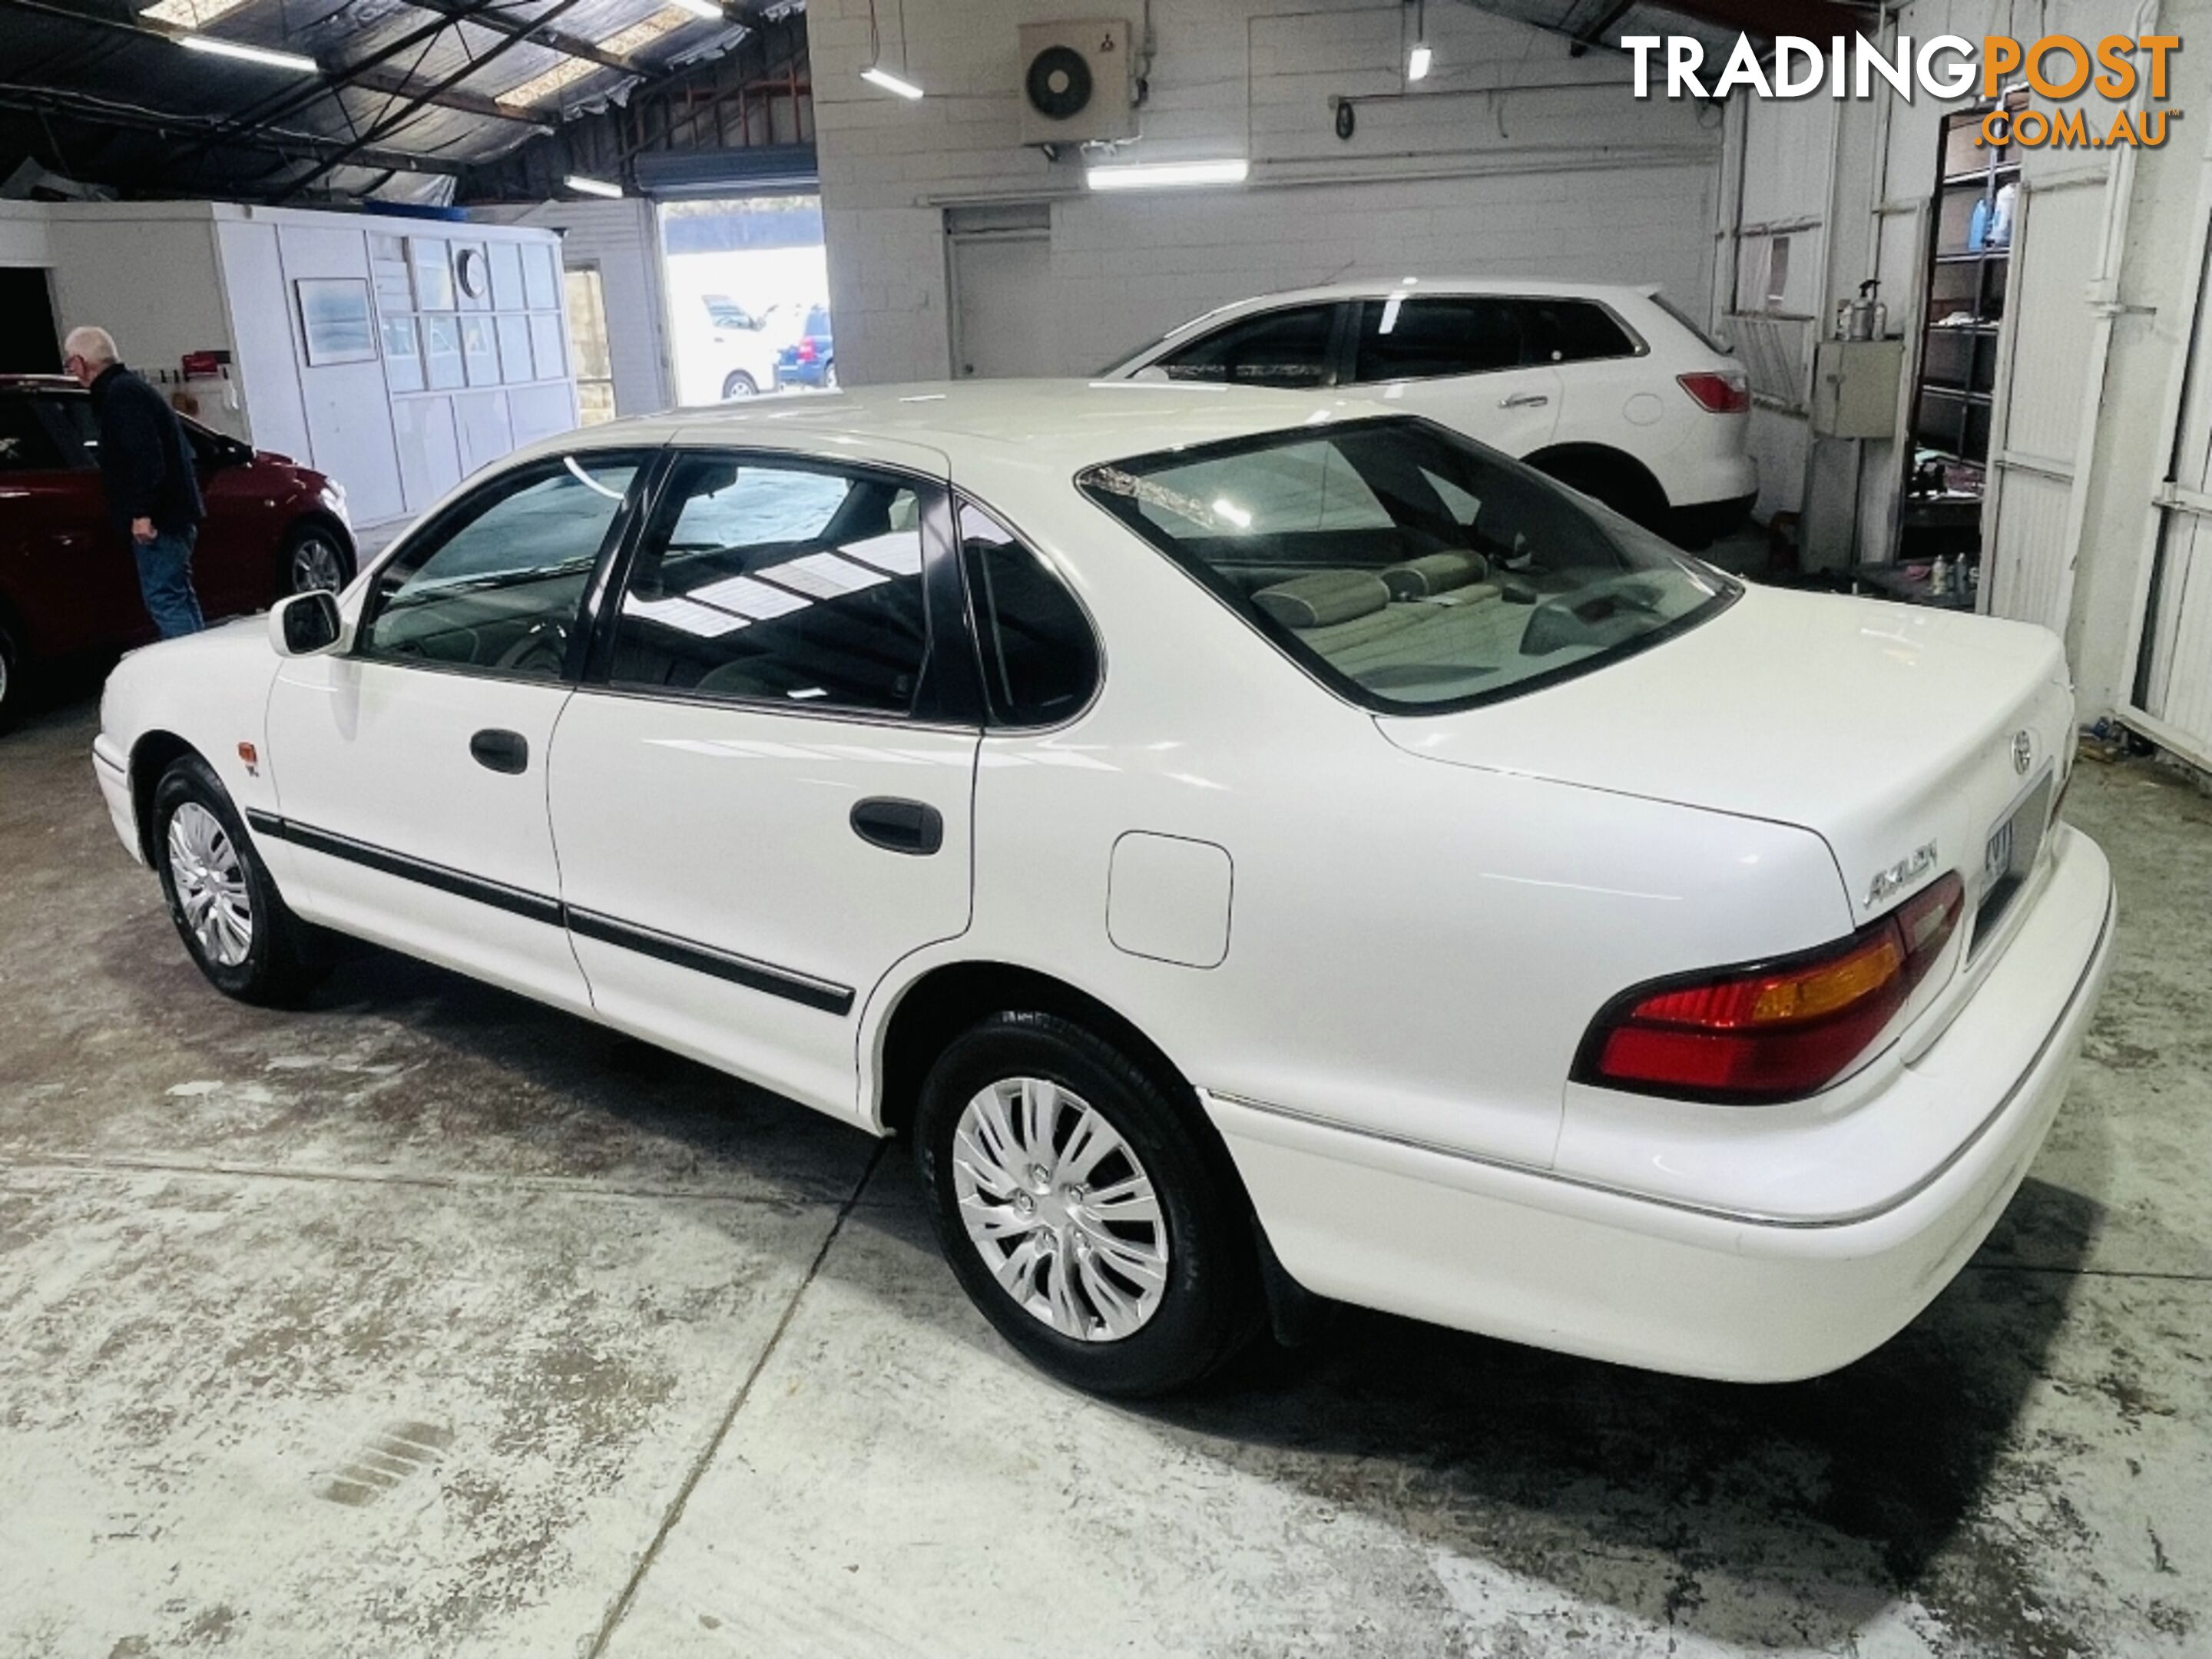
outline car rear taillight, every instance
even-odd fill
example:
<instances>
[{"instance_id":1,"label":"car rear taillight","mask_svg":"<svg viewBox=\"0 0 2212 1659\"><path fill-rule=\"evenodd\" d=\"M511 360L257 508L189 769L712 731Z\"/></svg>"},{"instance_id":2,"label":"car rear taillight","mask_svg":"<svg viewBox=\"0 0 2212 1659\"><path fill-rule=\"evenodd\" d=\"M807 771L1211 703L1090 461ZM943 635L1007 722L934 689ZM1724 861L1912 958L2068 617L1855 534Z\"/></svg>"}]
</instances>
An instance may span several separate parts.
<instances>
[{"instance_id":1,"label":"car rear taillight","mask_svg":"<svg viewBox=\"0 0 2212 1659\"><path fill-rule=\"evenodd\" d=\"M1592 1024L1577 1059L1574 1080L1607 1087L1722 1103L1761 1103L1800 1097L1817 1091L1841 1075L1881 1036L1946 949L1963 908L1963 884L1951 872L1887 916L1829 945L1773 963L1729 968L1655 981L1617 997Z\"/></svg>"},{"instance_id":2,"label":"car rear taillight","mask_svg":"<svg viewBox=\"0 0 2212 1659\"><path fill-rule=\"evenodd\" d=\"M801 362L813 362L817 356L817 347L812 338L804 338L799 343L798 352L798 361Z\"/></svg>"},{"instance_id":3,"label":"car rear taillight","mask_svg":"<svg viewBox=\"0 0 2212 1659\"><path fill-rule=\"evenodd\" d=\"M1740 373L1701 372L1678 375L1678 382L1703 409L1711 413L1735 413L1747 410L1751 405L1747 378Z\"/></svg>"}]
</instances>

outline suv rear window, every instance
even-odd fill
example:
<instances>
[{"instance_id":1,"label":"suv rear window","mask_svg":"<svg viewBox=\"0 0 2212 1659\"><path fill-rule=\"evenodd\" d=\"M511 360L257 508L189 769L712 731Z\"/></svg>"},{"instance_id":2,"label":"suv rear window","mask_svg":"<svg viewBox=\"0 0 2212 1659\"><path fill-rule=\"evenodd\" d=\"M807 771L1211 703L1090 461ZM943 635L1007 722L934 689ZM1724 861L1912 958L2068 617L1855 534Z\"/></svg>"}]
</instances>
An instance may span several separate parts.
<instances>
[{"instance_id":1,"label":"suv rear window","mask_svg":"<svg viewBox=\"0 0 2212 1659\"><path fill-rule=\"evenodd\" d=\"M1088 496L1172 559L1301 665L1350 700L1390 713L1443 712L1521 694L1646 648L1716 614L1741 591L1727 578L1680 555L1659 538L1542 477L1426 421L1403 417L1309 427L1095 466L1076 481Z\"/></svg>"}]
</instances>

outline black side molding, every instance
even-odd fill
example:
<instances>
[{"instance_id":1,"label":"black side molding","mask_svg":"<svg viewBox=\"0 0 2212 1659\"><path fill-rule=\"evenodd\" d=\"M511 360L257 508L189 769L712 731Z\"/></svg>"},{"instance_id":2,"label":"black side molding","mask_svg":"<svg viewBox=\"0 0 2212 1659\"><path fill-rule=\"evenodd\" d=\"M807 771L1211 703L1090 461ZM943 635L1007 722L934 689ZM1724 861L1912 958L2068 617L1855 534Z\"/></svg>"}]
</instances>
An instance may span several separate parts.
<instances>
[{"instance_id":1,"label":"black side molding","mask_svg":"<svg viewBox=\"0 0 2212 1659\"><path fill-rule=\"evenodd\" d=\"M676 965L840 1016L849 1012L856 995L854 989L595 913L570 907L567 910L568 927L576 935L631 950Z\"/></svg>"},{"instance_id":2,"label":"black side molding","mask_svg":"<svg viewBox=\"0 0 2212 1659\"><path fill-rule=\"evenodd\" d=\"M247 823L255 832L554 927L565 927L577 935L624 948L755 990L840 1016L850 1013L856 994L853 988L592 912L568 907L557 898L512 887L256 810L246 811Z\"/></svg>"}]
</instances>

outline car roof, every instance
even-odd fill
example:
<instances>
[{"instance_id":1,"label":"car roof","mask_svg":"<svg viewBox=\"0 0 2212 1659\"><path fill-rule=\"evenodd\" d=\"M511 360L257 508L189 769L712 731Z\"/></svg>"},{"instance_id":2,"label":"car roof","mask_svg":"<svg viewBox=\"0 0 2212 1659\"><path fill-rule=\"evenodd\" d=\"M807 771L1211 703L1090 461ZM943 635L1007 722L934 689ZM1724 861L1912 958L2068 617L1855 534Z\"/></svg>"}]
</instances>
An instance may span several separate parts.
<instances>
[{"instance_id":1,"label":"car roof","mask_svg":"<svg viewBox=\"0 0 2212 1659\"><path fill-rule=\"evenodd\" d=\"M78 382L67 375L0 373L0 391L19 392L82 392L86 389Z\"/></svg>"},{"instance_id":2,"label":"car roof","mask_svg":"<svg viewBox=\"0 0 2212 1659\"><path fill-rule=\"evenodd\" d=\"M857 455L875 447L933 450L955 460L983 454L1071 470L1174 447L1182 447L1345 418L1372 417L1390 412L1365 398L1331 390L1290 391L1182 382L1000 380L911 384L823 392L797 392L590 427L532 447L534 452L635 446L640 443L761 445Z\"/></svg>"}]
</instances>

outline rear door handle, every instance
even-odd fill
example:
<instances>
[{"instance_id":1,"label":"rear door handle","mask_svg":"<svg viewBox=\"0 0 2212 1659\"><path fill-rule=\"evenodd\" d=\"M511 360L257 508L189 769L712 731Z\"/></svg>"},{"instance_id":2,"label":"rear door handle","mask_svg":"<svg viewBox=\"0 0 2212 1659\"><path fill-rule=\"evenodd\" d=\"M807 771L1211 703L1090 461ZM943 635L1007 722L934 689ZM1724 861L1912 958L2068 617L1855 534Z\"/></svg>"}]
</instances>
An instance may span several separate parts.
<instances>
[{"instance_id":1,"label":"rear door handle","mask_svg":"<svg viewBox=\"0 0 2212 1659\"><path fill-rule=\"evenodd\" d=\"M848 821L854 833L871 844L896 852L915 855L934 854L943 845L943 817L937 809L921 802L896 798L876 797L861 799L852 807Z\"/></svg>"},{"instance_id":2,"label":"rear door handle","mask_svg":"<svg viewBox=\"0 0 2212 1659\"><path fill-rule=\"evenodd\" d=\"M1499 407L1507 409L1528 407L1539 407L1549 404L1548 395L1535 393L1518 393L1510 395L1502 399Z\"/></svg>"},{"instance_id":3,"label":"rear door handle","mask_svg":"<svg viewBox=\"0 0 2212 1659\"><path fill-rule=\"evenodd\" d=\"M529 752L527 740L519 732L498 728L488 728L477 732L470 740L470 754L481 764L489 769L504 774L519 775L527 769Z\"/></svg>"}]
</instances>

